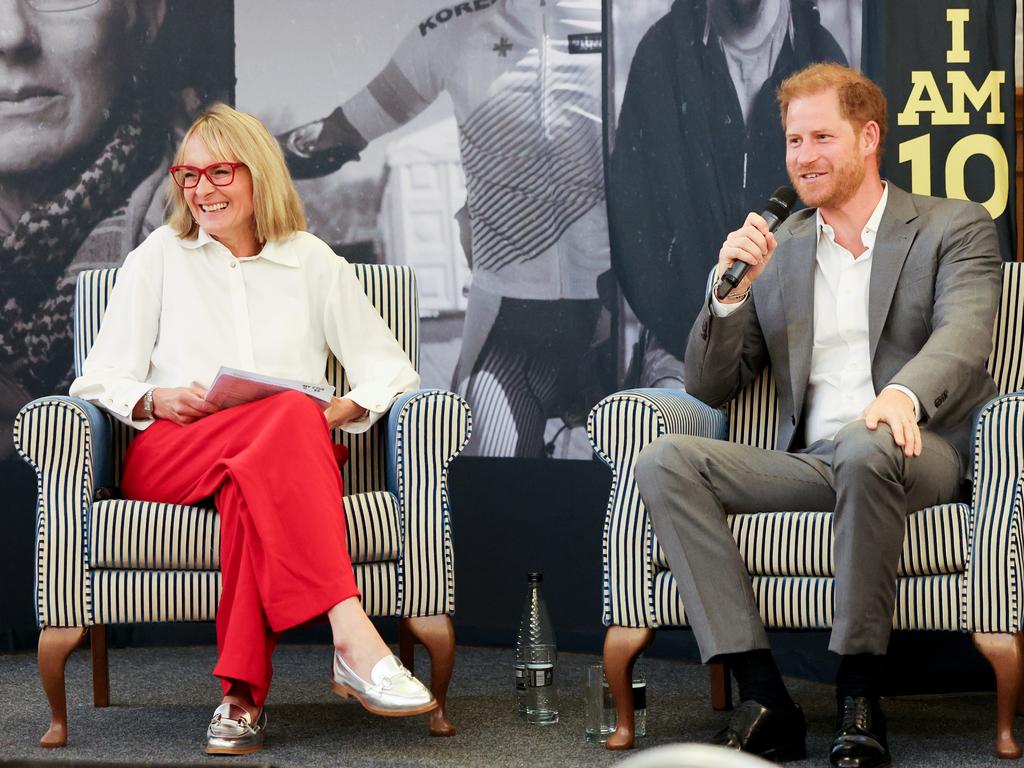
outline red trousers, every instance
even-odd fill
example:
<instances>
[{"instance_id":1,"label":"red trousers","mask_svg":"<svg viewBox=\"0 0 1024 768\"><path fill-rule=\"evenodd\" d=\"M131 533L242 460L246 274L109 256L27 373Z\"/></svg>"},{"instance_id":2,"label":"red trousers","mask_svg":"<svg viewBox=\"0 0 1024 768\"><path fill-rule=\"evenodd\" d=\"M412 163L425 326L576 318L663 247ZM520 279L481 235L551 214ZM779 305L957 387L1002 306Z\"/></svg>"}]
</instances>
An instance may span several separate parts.
<instances>
[{"instance_id":1,"label":"red trousers","mask_svg":"<svg viewBox=\"0 0 1024 768\"><path fill-rule=\"evenodd\" d=\"M221 679L225 694L234 680L249 684L256 705L264 704L272 676L271 656L280 632L320 617L335 604L359 594L346 544L346 530L342 502L342 483L325 417L317 405L303 394L290 392L224 410L184 426L160 419L136 437L127 453L121 488L126 498L189 505L212 496L220 516L222 589L216 620L219 657L213 674Z\"/></svg>"}]
</instances>

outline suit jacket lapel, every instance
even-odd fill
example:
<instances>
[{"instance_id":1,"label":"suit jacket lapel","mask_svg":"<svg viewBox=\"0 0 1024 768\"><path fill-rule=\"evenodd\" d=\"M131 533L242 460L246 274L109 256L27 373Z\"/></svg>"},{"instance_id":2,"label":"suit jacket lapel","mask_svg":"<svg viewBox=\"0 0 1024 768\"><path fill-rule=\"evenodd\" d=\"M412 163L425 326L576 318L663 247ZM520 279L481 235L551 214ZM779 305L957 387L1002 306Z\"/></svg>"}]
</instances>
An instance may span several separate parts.
<instances>
[{"instance_id":1,"label":"suit jacket lapel","mask_svg":"<svg viewBox=\"0 0 1024 768\"><path fill-rule=\"evenodd\" d=\"M786 245L786 254L777 262L783 301L789 357L789 371L795 416L799 416L808 383L813 341L814 278L816 265L817 232L815 216L809 216L793 228L791 238Z\"/></svg>"},{"instance_id":2,"label":"suit jacket lapel","mask_svg":"<svg viewBox=\"0 0 1024 768\"><path fill-rule=\"evenodd\" d=\"M917 215L911 196L890 182L888 186L888 198L876 236L872 259L869 287L869 340L870 358L874 361L877 346L888 315L897 283L917 229L913 222Z\"/></svg>"}]
</instances>

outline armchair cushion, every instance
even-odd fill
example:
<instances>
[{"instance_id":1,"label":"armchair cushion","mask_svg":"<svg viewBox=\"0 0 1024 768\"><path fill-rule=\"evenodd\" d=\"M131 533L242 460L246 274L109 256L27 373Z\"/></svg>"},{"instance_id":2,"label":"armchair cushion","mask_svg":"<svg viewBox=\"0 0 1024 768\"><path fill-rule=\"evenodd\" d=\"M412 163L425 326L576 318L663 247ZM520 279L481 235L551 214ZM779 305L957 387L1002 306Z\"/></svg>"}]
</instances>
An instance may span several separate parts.
<instances>
[{"instance_id":1,"label":"armchair cushion","mask_svg":"<svg viewBox=\"0 0 1024 768\"><path fill-rule=\"evenodd\" d=\"M90 573L90 624L123 624L136 623L213 621L220 596L221 576L219 571L94 569ZM353 570L365 611L372 616L395 616L399 610L399 591L396 563L355 563Z\"/></svg>"},{"instance_id":2,"label":"armchair cushion","mask_svg":"<svg viewBox=\"0 0 1024 768\"><path fill-rule=\"evenodd\" d=\"M92 568L158 570L220 570L220 517L212 508L117 499L92 504L89 522L89 563ZM387 492L370 492L343 497L344 513L346 517L348 550L354 564L393 561L398 559L401 551L398 506L394 496Z\"/></svg>"},{"instance_id":3,"label":"armchair cushion","mask_svg":"<svg viewBox=\"0 0 1024 768\"><path fill-rule=\"evenodd\" d=\"M833 515L827 512L801 512L791 511L729 516L728 521L750 574L754 576L834 576L833 541ZM936 575L963 572L966 566L970 508L967 504L952 503L927 508L909 515L899 572L901 576ZM667 570L668 564L660 545L655 541L654 565Z\"/></svg>"},{"instance_id":4,"label":"armchair cushion","mask_svg":"<svg viewBox=\"0 0 1024 768\"><path fill-rule=\"evenodd\" d=\"M834 579L829 577L754 576L752 580L752 587L761 617L766 627L773 628L826 629L832 626L834 602ZM964 577L961 573L933 576L900 578L898 582L893 624L894 628L906 630L935 630L956 631L962 628L961 586ZM643 626L680 626L688 624L675 579L669 570L660 570L654 573L649 601L650 618Z\"/></svg>"}]
</instances>

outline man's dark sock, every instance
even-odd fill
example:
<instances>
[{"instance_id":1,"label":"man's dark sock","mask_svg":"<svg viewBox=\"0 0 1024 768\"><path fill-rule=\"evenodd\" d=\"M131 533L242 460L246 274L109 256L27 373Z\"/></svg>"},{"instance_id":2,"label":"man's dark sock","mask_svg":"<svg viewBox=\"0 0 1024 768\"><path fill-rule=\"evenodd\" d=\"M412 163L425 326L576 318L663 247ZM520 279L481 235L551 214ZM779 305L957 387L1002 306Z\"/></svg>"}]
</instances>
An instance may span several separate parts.
<instances>
[{"instance_id":1,"label":"man's dark sock","mask_svg":"<svg viewBox=\"0 0 1024 768\"><path fill-rule=\"evenodd\" d=\"M841 700L846 696L878 698L884 667L885 655L866 654L842 655L836 678L836 695Z\"/></svg>"},{"instance_id":2,"label":"man's dark sock","mask_svg":"<svg viewBox=\"0 0 1024 768\"><path fill-rule=\"evenodd\" d=\"M753 700L765 707L775 710L789 710L795 705L788 693L770 649L757 649L744 652L718 655L714 660L725 663L736 679L738 684L740 700Z\"/></svg>"}]
</instances>

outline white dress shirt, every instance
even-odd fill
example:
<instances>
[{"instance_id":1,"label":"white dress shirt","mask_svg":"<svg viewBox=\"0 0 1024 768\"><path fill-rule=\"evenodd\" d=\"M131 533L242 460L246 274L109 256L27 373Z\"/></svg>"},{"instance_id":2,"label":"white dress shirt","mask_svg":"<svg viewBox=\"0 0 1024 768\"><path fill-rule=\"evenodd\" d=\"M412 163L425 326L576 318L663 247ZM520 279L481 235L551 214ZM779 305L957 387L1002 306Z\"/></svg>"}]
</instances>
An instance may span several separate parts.
<instances>
[{"instance_id":1,"label":"white dress shirt","mask_svg":"<svg viewBox=\"0 0 1024 768\"><path fill-rule=\"evenodd\" d=\"M350 432L365 432L390 406L398 394L418 388L420 379L402 348L366 296L351 265L313 235L300 231L280 241L266 243L258 255L240 259L200 228L196 240L180 240L169 226L159 227L126 258L109 301L99 333L78 377L71 385L70 394L101 406L120 421L143 430L153 421L132 419L132 410L151 387L183 387L195 383L208 389L221 365L326 386L326 364L329 350L342 362L352 388L346 396L370 412L342 428Z\"/></svg>"},{"instance_id":2,"label":"white dress shirt","mask_svg":"<svg viewBox=\"0 0 1024 768\"><path fill-rule=\"evenodd\" d=\"M822 220L820 210L815 214L818 234L814 283L813 341L809 380L805 402L805 442L808 446L821 439L832 439L841 428L858 417L876 396L872 379L868 327L868 308L871 267L876 234L887 202L888 190L887 185L861 233L861 240L866 249L858 258L836 241L833 228ZM744 303L723 304L712 291L712 311L717 316L725 316L737 310ZM906 387L894 384L884 387L896 389L910 396L919 419L920 410L918 398Z\"/></svg>"}]
</instances>

